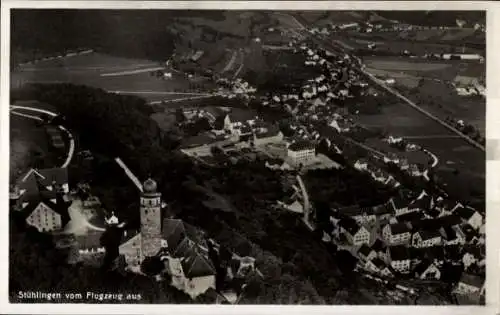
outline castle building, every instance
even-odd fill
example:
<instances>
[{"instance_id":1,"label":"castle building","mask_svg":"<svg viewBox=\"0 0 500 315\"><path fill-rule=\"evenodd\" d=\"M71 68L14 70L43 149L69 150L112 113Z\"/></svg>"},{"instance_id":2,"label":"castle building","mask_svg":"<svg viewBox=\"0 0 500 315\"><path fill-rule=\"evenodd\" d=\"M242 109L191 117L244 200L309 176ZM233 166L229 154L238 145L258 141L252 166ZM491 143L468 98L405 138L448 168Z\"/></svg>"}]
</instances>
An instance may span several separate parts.
<instances>
[{"instance_id":1,"label":"castle building","mask_svg":"<svg viewBox=\"0 0 500 315\"><path fill-rule=\"evenodd\" d=\"M162 218L161 212L162 206L161 193L157 192L157 185L154 180L149 179L144 182L140 201L140 230L137 234L130 231L124 231L119 251L119 255L130 271L141 273L141 265L146 257L158 256L165 265L164 272L170 275L171 285L185 292L193 298L205 292L211 288L215 289L215 268L208 256L208 248L202 232L178 219ZM108 225L118 225L118 220L114 215L107 221Z\"/></svg>"},{"instance_id":2,"label":"castle building","mask_svg":"<svg viewBox=\"0 0 500 315\"><path fill-rule=\"evenodd\" d=\"M141 260L148 257L157 255L161 248L161 232L162 228L161 213L161 193L157 192L157 185L155 181L150 178L144 182L143 189L140 199L140 209L141 231L142 236L141 239Z\"/></svg>"}]
</instances>

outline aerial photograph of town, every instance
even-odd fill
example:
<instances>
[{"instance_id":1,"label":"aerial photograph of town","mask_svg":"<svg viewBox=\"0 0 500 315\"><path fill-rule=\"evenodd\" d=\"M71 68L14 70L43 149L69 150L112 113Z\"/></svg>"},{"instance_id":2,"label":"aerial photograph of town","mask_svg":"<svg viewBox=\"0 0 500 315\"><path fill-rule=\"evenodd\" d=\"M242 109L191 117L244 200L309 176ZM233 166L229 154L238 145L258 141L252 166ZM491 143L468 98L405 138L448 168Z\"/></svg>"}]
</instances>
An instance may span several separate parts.
<instances>
[{"instance_id":1,"label":"aerial photograph of town","mask_svg":"<svg viewBox=\"0 0 500 315\"><path fill-rule=\"evenodd\" d=\"M9 299L11 303L227 304L386 305L485 305L485 216L486 15L484 11L347 11L40 9L11 9L10 14L10 66Z\"/></svg>"}]
</instances>

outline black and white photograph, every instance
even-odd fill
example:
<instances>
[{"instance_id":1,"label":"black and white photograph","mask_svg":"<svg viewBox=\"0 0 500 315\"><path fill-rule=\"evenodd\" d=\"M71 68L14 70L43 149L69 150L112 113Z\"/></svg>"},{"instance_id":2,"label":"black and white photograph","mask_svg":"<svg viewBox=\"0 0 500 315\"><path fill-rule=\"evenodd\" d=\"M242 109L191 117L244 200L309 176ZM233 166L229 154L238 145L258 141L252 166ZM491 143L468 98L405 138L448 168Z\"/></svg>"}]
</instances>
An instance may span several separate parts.
<instances>
[{"instance_id":1,"label":"black and white photograph","mask_svg":"<svg viewBox=\"0 0 500 315\"><path fill-rule=\"evenodd\" d=\"M9 35L8 91L9 176L8 243L8 299L11 304L210 304L243 305L486 305L486 64L487 11L483 10L362 10L225 9L221 9L10 8Z\"/></svg>"}]
</instances>

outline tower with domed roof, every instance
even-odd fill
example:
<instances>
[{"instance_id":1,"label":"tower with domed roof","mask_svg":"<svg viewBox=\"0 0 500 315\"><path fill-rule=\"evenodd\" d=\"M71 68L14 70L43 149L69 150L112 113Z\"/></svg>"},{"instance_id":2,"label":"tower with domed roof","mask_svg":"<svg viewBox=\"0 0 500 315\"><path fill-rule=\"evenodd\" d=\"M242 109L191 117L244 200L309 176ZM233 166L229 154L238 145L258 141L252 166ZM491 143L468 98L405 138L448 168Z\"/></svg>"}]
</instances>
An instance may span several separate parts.
<instances>
[{"instance_id":1,"label":"tower with domed roof","mask_svg":"<svg viewBox=\"0 0 500 315\"><path fill-rule=\"evenodd\" d=\"M161 245L161 193L157 192L157 184L153 179L149 178L143 184L143 190L140 199L140 210L141 232L141 261L146 257L155 255L160 251Z\"/></svg>"}]
</instances>

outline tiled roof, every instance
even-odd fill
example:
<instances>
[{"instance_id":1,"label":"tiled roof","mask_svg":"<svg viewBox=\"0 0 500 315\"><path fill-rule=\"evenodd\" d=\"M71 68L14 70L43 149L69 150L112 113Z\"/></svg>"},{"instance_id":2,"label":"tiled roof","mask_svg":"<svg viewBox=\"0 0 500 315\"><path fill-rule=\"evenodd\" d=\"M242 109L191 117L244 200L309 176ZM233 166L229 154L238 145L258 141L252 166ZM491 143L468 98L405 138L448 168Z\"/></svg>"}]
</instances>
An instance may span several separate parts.
<instances>
[{"instance_id":1,"label":"tiled roof","mask_svg":"<svg viewBox=\"0 0 500 315\"><path fill-rule=\"evenodd\" d=\"M417 266L414 270L414 272L420 275L421 274L426 271L429 267L433 265L432 261L428 260L429 259L424 259L421 263L417 265Z\"/></svg>"},{"instance_id":2,"label":"tiled roof","mask_svg":"<svg viewBox=\"0 0 500 315\"><path fill-rule=\"evenodd\" d=\"M102 247L101 244L101 237L103 233L102 231L90 230L84 235L77 235L75 236L75 240L77 241L79 249L87 249L98 248Z\"/></svg>"},{"instance_id":3,"label":"tiled roof","mask_svg":"<svg viewBox=\"0 0 500 315\"><path fill-rule=\"evenodd\" d=\"M174 257L181 257L186 255L192 247L197 247L202 246L203 248L207 248L205 240L203 234L199 230L192 226L178 219L172 219L166 218L163 222L163 237L167 242L170 251Z\"/></svg>"},{"instance_id":4,"label":"tiled roof","mask_svg":"<svg viewBox=\"0 0 500 315\"><path fill-rule=\"evenodd\" d=\"M410 222L418 220L423 219L424 216L422 212L418 211L414 211L412 212L411 212L397 216L397 220L400 222Z\"/></svg>"},{"instance_id":5,"label":"tiled roof","mask_svg":"<svg viewBox=\"0 0 500 315\"><path fill-rule=\"evenodd\" d=\"M289 146L289 150L294 151L310 150L315 148L315 145L312 143L308 141L297 141Z\"/></svg>"},{"instance_id":6,"label":"tiled roof","mask_svg":"<svg viewBox=\"0 0 500 315\"><path fill-rule=\"evenodd\" d=\"M34 170L31 170L18 179L17 184L20 190L26 190L25 194L30 195L34 194L38 194L38 184L36 179L37 175L35 175Z\"/></svg>"},{"instance_id":7,"label":"tiled roof","mask_svg":"<svg viewBox=\"0 0 500 315\"><path fill-rule=\"evenodd\" d=\"M475 287L480 288L482 287L484 283L484 279L478 276L466 273L463 273L461 278L460 281L462 283L470 285Z\"/></svg>"},{"instance_id":8,"label":"tiled roof","mask_svg":"<svg viewBox=\"0 0 500 315\"><path fill-rule=\"evenodd\" d=\"M466 239L466 241L471 241L474 237L478 237L478 234L469 224L465 224L460 226L461 229L465 235Z\"/></svg>"},{"instance_id":9,"label":"tiled roof","mask_svg":"<svg viewBox=\"0 0 500 315\"><path fill-rule=\"evenodd\" d=\"M397 223L395 224L390 224L390 228L391 232L392 235L396 235L406 233L411 231L411 229L405 224L407 223Z\"/></svg>"},{"instance_id":10,"label":"tiled roof","mask_svg":"<svg viewBox=\"0 0 500 315\"><path fill-rule=\"evenodd\" d=\"M181 144L181 148L188 148L195 147L207 144L210 144L216 141L213 137L212 137L208 135L201 134L203 135L199 135L183 139L182 143Z\"/></svg>"},{"instance_id":11,"label":"tiled roof","mask_svg":"<svg viewBox=\"0 0 500 315\"><path fill-rule=\"evenodd\" d=\"M404 199L404 198L400 196L398 196L391 198L391 201L393 205L394 209L394 210L406 208L408 205L408 201Z\"/></svg>"},{"instance_id":12,"label":"tiled roof","mask_svg":"<svg viewBox=\"0 0 500 315\"><path fill-rule=\"evenodd\" d=\"M216 273L215 268L208 258L203 255L195 250L192 250L190 255L184 257L181 261L184 273L187 278L193 278L213 275Z\"/></svg>"},{"instance_id":13,"label":"tiled roof","mask_svg":"<svg viewBox=\"0 0 500 315\"><path fill-rule=\"evenodd\" d=\"M479 246L469 245L465 245L464 248L465 251L473 255L473 256L477 258L481 257L485 255L485 246Z\"/></svg>"},{"instance_id":14,"label":"tiled roof","mask_svg":"<svg viewBox=\"0 0 500 315\"><path fill-rule=\"evenodd\" d=\"M255 120L257 116L255 112L251 110L243 109L233 108L231 112L228 115L231 122L239 122L243 123L248 121L251 120Z\"/></svg>"},{"instance_id":15,"label":"tiled roof","mask_svg":"<svg viewBox=\"0 0 500 315\"><path fill-rule=\"evenodd\" d=\"M426 209L425 214L433 218L437 218L440 214L440 211L435 209L430 209L432 210L427 210Z\"/></svg>"},{"instance_id":16,"label":"tiled roof","mask_svg":"<svg viewBox=\"0 0 500 315\"><path fill-rule=\"evenodd\" d=\"M443 238L448 241L451 241L456 239L457 238L457 234L455 230L449 226L447 226L442 228L443 233Z\"/></svg>"},{"instance_id":17,"label":"tiled roof","mask_svg":"<svg viewBox=\"0 0 500 315\"><path fill-rule=\"evenodd\" d=\"M422 198L414 200L414 201L410 203L409 208L416 208L424 210L426 209L430 209L431 207L432 201L432 197L426 195L422 197Z\"/></svg>"},{"instance_id":18,"label":"tiled roof","mask_svg":"<svg viewBox=\"0 0 500 315\"><path fill-rule=\"evenodd\" d=\"M372 250L372 248L371 248L365 244L363 244L359 250L358 252L361 254L365 255L363 256L368 256Z\"/></svg>"},{"instance_id":19,"label":"tiled roof","mask_svg":"<svg viewBox=\"0 0 500 315\"><path fill-rule=\"evenodd\" d=\"M457 215L466 220L470 219L475 213L476 212L472 209L464 207L459 207L461 208L457 208L453 213Z\"/></svg>"},{"instance_id":20,"label":"tiled roof","mask_svg":"<svg viewBox=\"0 0 500 315\"><path fill-rule=\"evenodd\" d=\"M373 214L373 208L371 207L361 207L357 205L352 205L354 206L350 206L337 209L341 213L351 217L366 214L364 215L369 215Z\"/></svg>"},{"instance_id":21,"label":"tiled roof","mask_svg":"<svg viewBox=\"0 0 500 315\"><path fill-rule=\"evenodd\" d=\"M339 225L347 231L352 235L354 235L360 230L361 226L357 224L357 223L354 219L348 218L343 218L339 221Z\"/></svg>"},{"instance_id":22,"label":"tiled roof","mask_svg":"<svg viewBox=\"0 0 500 315\"><path fill-rule=\"evenodd\" d=\"M372 248L373 250L377 251L381 251L385 250L386 247L385 246L381 240L377 238L375 242L373 243Z\"/></svg>"},{"instance_id":23,"label":"tiled roof","mask_svg":"<svg viewBox=\"0 0 500 315\"><path fill-rule=\"evenodd\" d=\"M42 202L48 207L60 215L61 215L61 222L63 227L69 222L70 218L68 211L71 202L64 201L61 195L56 195L56 193L51 191L46 191L41 188L38 195L34 195L28 200L25 201L30 203L22 210L21 215L25 218L29 217L39 204ZM56 202L52 201L52 199L56 199Z\"/></svg>"},{"instance_id":24,"label":"tiled roof","mask_svg":"<svg viewBox=\"0 0 500 315\"><path fill-rule=\"evenodd\" d=\"M277 126L272 125L270 126L269 126L265 132L255 134L256 138L260 139L265 138L277 136L279 134L280 130Z\"/></svg>"},{"instance_id":25,"label":"tiled roof","mask_svg":"<svg viewBox=\"0 0 500 315\"><path fill-rule=\"evenodd\" d=\"M40 183L45 186L48 186L53 184L54 181L57 185L62 185L68 183L68 175L67 168L50 168L48 169L42 169L38 171L42 176L44 177L40 179Z\"/></svg>"},{"instance_id":26,"label":"tiled roof","mask_svg":"<svg viewBox=\"0 0 500 315\"><path fill-rule=\"evenodd\" d=\"M451 210L457 205L457 201L455 201L450 199L446 199L442 201L441 202L442 206L447 210Z\"/></svg>"},{"instance_id":27,"label":"tiled roof","mask_svg":"<svg viewBox=\"0 0 500 315\"><path fill-rule=\"evenodd\" d=\"M385 262L379 258L377 257L373 259L372 262L377 268L382 269L386 266Z\"/></svg>"},{"instance_id":28,"label":"tiled roof","mask_svg":"<svg viewBox=\"0 0 500 315\"><path fill-rule=\"evenodd\" d=\"M439 231L435 230L433 231L426 230L418 232L423 240L428 240L433 239L439 237L441 237L441 235Z\"/></svg>"},{"instance_id":29,"label":"tiled roof","mask_svg":"<svg viewBox=\"0 0 500 315\"><path fill-rule=\"evenodd\" d=\"M451 214L453 215L449 215L441 217L437 219L436 219L439 223L439 225L444 226L451 226L456 225L461 223L461 219L457 215Z\"/></svg>"},{"instance_id":30,"label":"tiled roof","mask_svg":"<svg viewBox=\"0 0 500 315\"><path fill-rule=\"evenodd\" d=\"M445 256L444 250L444 246L433 246L431 247L423 248L418 251L422 257L432 260L436 259L439 260L443 260Z\"/></svg>"},{"instance_id":31,"label":"tiled roof","mask_svg":"<svg viewBox=\"0 0 500 315\"><path fill-rule=\"evenodd\" d=\"M401 245L397 246L394 246L389 248L389 251L391 260L396 261L411 259L410 258L409 252L407 248Z\"/></svg>"},{"instance_id":32,"label":"tiled roof","mask_svg":"<svg viewBox=\"0 0 500 315\"><path fill-rule=\"evenodd\" d=\"M373 209L375 214L377 215L381 215L393 213L394 210L393 209L392 205L388 203L382 205L374 207Z\"/></svg>"}]
</instances>

